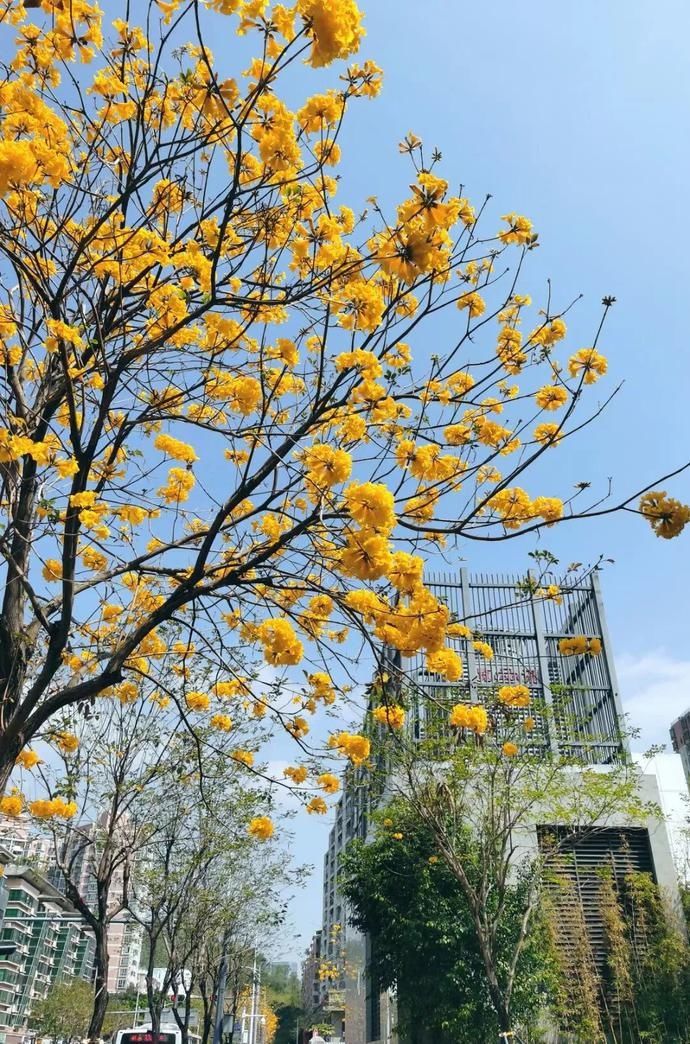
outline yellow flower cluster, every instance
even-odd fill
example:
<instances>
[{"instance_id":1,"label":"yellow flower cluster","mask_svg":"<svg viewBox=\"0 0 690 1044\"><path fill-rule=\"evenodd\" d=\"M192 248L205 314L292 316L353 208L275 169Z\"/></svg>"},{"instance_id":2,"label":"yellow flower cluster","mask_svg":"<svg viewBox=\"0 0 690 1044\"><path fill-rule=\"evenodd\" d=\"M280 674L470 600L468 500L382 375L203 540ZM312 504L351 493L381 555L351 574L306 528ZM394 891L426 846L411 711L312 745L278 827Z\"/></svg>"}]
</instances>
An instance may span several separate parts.
<instances>
[{"instance_id":1,"label":"yellow flower cluster","mask_svg":"<svg viewBox=\"0 0 690 1044\"><path fill-rule=\"evenodd\" d=\"M302 766L289 766L284 769L284 776L292 782L298 785L302 783L307 779L308 771L306 767Z\"/></svg>"},{"instance_id":2,"label":"yellow flower cluster","mask_svg":"<svg viewBox=\"0 0 690 1044\"><path fill-rule=\"evenodd\" d=\"M325 66L337 59L345 58L357 51L363 31L362 26L362 16L354 0L297 0L296 10L306 19L309 34L313 40L310 58L311 65L315 67Z\"/></svg>"},{"instance_id":3,"label":"yellow flower cluster","mask_svg":"<svg viewBox=\"0 0 690 1044\"><path fill-rule=\"evenodd\" d=\"M463 667L462 659L451 648L444 648L428 652L426 658L426 666L428 670L440 675L450 682L457 681L462 677Z\"/></svg>"},{"instance_id":4,"label":"yellow flower cluster","mask_svg":"<svg viewBox=\"0 0 690 1044\"><path fill-rule=\"evenodd\" d=\"M321 444L315 444L304 452L304 458L307 486L311 496L316 500L324 490L329 489L333 486L344 482L349 478L352 468L352 458L346 451Z\"/></svg>"},{"instance_id":5,"label":"yellow flower cluster","mask_svg":"<svg viewBox=\"0 0 690 1044\"><path fill-rule=\"evenodd\" d=\"M494 652L492 647L487 643L483 641L473 641L472 644L473 650L487 660L492 660L494 657Z\"/></svg>"},{"instance_id":6,"label":"yellow flower cluster","mask_svg":"<svg viewBox=\"0 0 690 1044\"><path fill-rule=\"evenodd\" d=\"M505 706L509 708L523 708L528 706L530 701L530 694L529 689L525 686L520 684L501 686L498 690L498 700Z\"/></svg>"},{"instance_id":7,"label":"yellow flower cluster","mask_svg":"<svg viewBox=\"0 0 690 1044\"><path fill-rule=\"evenodd\" d=\"M488 501L488 508L498 515L504 527L509 530L519 529L523 524L535 521L541 518L549 525L563 517L563 503L561 499L550 497L538 497L532 500L524 490L518 487L507 488L492 495Z\"/></svg>"},{"instance_id":8,"label":"yellow flower cluster","mask_svg":"<svg viewBox=\"0 0 690 1044\"><path fill-rule=\"evenodd\" d=\"M462 703L454 705L449 715L449 724L455 728L469 729L477 735L484 735L487 731L489 722L487 711L483 706L476 704L472 705Z\"/></svg>"},{"instance_id":9,"label":"yellow flower cluster","mask_svg":"<svg viewBox=\"0 0 690 1044\"><path fill-rule=\"evenodd\" d=\"M154 442L155 448L160 450L171 458L191 464L199 459L193 447L179 440L168 434L161 433L156 438Z\"/></svg>"},{"instance_id":10,"label":"yellow flower cluster","mask_svg":"<svg viewBox=\"0 0 690 1044\"><path fill-rule=\"evenodd\" d=\"M250 836L260 841L267 841L274 835L274 824L270 818L266 816L258 816L251 819L248 825L247 830Z\"/></svg>"},{"instance_id":11,"label":"yellow flower cluster","mask_svg":"<svg viewBox=\"0 0 690 1044\"><path fill-rule=\"evenodd\" d=\"M60 750L64 753L73 753L79 748L79 740L74 734L68 731L61 731L53 734L52 738Z\"/></svg>"},{"instance_id":12,"label":"yellow flower cluster","mask_svg":"<svg viewBox=\"0 0 690 1044\"><path fill-rule=\"evenodd\" d=\"M533 235L533 226L531 221L525 217L514 213L510 213L503 216L502 220L506 222L509 226L508 230L502 230L499 234L499 239L506 244L513 244L524 245L530 242Z\"/></svg>"},{"instance_id":13,"label":"yellow flower cluster","mask_svg":"<svg viewBox=\"0 0 690 1044\"><path fill-rule=\"evenodd\" d=\"M594 656L600 655L602 648L602 644L600 638L596 637L589 637L582 635L575 636L561 639L558 644L558 648L561 655L566 656L583 655L588 654Z\"/></svg>"},{"instance_id":14,"label":"yellow flower cluster","mask_svg":"<svg viewBox=\"0 0 690 1044\"><path fill-rule=\"evenodd\" d=\"M371 747L369 739L359 734L353 734L343 731L333 735L329 738L328 745L331 749L335 749L346 756L354 765L361 765L369 758Z\"/></svg>"},{"instance_id":15,"label":"yellow flower cluster","mask_svg":"<svg viewBox=\"0 0 690 1044\"><path fill-rule=\"evenodd\" d=\"M544 410L551 411L559 409L568 401L569 395L567 389L560 385L550 385L542 388L536 393L535 398L537 405Z\"/></svg>"},{"instance_id":16,"label":"yellow flower cluster","mask_svg":"<svg viewBox=\"0 0 690 1044\"><path fill-rule=\"evenodd\" d=\"M233 726L233 721L228 715L220 713L216 713L211 718L209 723L211 727L219 731L226 732L230 732Z\"/></svg>"},{"instance_id":17,"label":"yellow flower cluster","mask_svg":"<svg viewBox=\"0 0 690 1044\"><path fill-rule=\"evenodd\" d=\"M53 818L70 819L77 813L77 805L74 801L67 802L60 796L50 799L39 799L29 802L28 808L31 815L39 819L49 819Z\"/></svg>"},{"instance_id":18,"label":"yellow flower cluster","mask_svg":"<svg viewBox=\"0 0 690 1044\"><path fill-rule=\"evenodd\" d=\"M29 748L26 748L21 751L16 760L16 764L26 769L30 769L41 763L42 760L38 754Z\"/></svg>"},{"instance_id":19,"label":"yellow flower cluster","mask_svg":"<svg viewBox=\"0 0 690 1044\"><path fill-rule=\"evenodd\" d=\"M301 641L297 638L292 625L286 618L276 618L263 621L257 628L257 636L263 647L264 657L269 664L278 665L295 665L301 661L303 654L303 646Z\"/></svg>"},{"instance_id":20,"label":"yellow flower cluster","mask_svg":"<svg viewBox=\"0 0 690 1044\"><path fill-rule=\"evenodd\" d=\"M332 773L321 773L317 779L317 785L328 794L334 794L338 792L340 788L340 779Z\"/></svg>"},{"instance_id":21,"label":"yellow flower cluster","mask_svg":"<svg viewBox=\"0 0 690 1044\"><path fill-rule=\"evenodd\" d=\"M186 693L185 700L188 708L193 711L204 711L209 709L210 705L210 696L206 693L201 691L193 690Z\"/></svg>"},{"instance_id":22,"label":"yellow flower cluster","mask_svg":"<svg viewBox=\"0 0 690 1044\"><path fill-rule=\"evenodd\" d=\"M23 808L23 797L17 790L13 790L11 793L0 797L0 814L15 818L21 815Z\"/></svg>"},{"instance_id":23,"label":"yellow flower cluster","mask_svg":"<svg viewBox=\"0 0 690 1044\"><path fill-rule=\"evenodd\" d=\"M395 730L401 730L405 721L405 711L403 707L398 705L382 705L377 707L372 711L372 715L375 721L379 724Z\"/></svg>"},{"instance_id":24,"label":"yellow flower cluster","mask_svg":"<svg viewBox=\"0 0 690 1044\"><path fill-rule=\"evenodd\" d=\"M607 359L594 348L586 348L580 350L570 358L568 365L570 376L580 378L584 384L593 384L602 376L606 374L608 367Z\"/></svg>"},{"instance_id":25,"label":"yellow flower cluster","mask_svg":"<svg viewBox=\"0 0 690 1044\"><path fill-rule=\"evenodd\" d=\"M252 768L254 764L254 756L252 752L242 749L233 750L232 756L233 760L249 768Z\"/></svg>"},{"instance_id":26,"label":"yellow flower cluster","mask_svg":"<svg viewBox=\"0 0 690 1044\"><path fill-rule=\"evenodd\" d=\"M670 539L679 535L690 520L690 507L667 495L665 491L650 491L642 496L639 503L639 509L642 514L649 522L656 535L665 539Z\"/></svg>"}]
</instances>

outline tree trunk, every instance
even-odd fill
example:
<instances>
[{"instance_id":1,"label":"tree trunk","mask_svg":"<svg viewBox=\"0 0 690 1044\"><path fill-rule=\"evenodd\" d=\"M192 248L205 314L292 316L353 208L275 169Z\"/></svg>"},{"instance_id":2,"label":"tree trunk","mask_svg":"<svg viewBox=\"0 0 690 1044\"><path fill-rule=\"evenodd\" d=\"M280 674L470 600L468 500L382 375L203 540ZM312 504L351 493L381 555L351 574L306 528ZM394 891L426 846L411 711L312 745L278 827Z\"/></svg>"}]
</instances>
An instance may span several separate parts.
<instances>
[{"instance_id":1,"label":"tree trunk","mask_svg":"<svg viewBox=\"0 0 690 1044\"><path fill-rule=\"evenodd\" d=\"M172 1010L175 1021L181 1033L181 1044L189 1044L189 1028L191 1012L192 986L188 991L185 987L184 1004L184 1013L182 1018L178 1010L177 997L173 1003Z\"/></svg>"},{"instance_id":2,"label":"tree trunk","mask_svg":"<svg viewBox=\"0 0 690 1044\"><path fill-rule=\"evenodd\" d=\"M153 976L152 952L149 959L149 966L146 978L147 1001L151 1020L152 1040L156 1042L160 1033L162 1006L164 1002L164 996L162 991L156 991Z\"/></svg>"},{"instance_id":3,"label":"tree trunk","mask_svg":"<svg viewBox=\"0 0 690 1044\"><path fill-rule=\"evenodd\" d=\"M209 1044L212 1025L212 997L209 997L207 990L206 976L199 978L199 991L201 996L203 1011L201 1033L201 1044Z\"/></svg>"},{"instance_id":4,"label":"tree trunk","mask_svg":"<svg viewBox=\"0 0 690 1044\"><path fill-rule=\"evenodd\" d=\"M8 750L6 746L0 742L0 796L4 795L11 774L17 757L19 753L19 745L16 745L16 749Z\"/></svg>"},{"instance_id":5,"label":"tree trunk","mask_svg":"<svg viewBox=\"0 0 690 1044\"><path fill-rule=\"evenodd\" d=\"M499 1022L499 1028L502 1033L510 1032L511 1027L510 1006L509 995L502 987L498 978L496 964L485 926L477 915L473 912L476 933L484 966L490 998Z\"/></svg>"},{"instance_id":6,"label":"tree trunk","mask_svg":"<svg viewBox=\"0 0 690 1044\"><path fill-rule=\"evenodd\" d=\"M87 1035L89 1041L94 1041L100 1038L108 1004L108 981L109 957L107 943L107 925L99 924L94 929L96 940L96 946L94 964L95 973L94 980L94 1004Z\"/></svg>"}]
</instances>

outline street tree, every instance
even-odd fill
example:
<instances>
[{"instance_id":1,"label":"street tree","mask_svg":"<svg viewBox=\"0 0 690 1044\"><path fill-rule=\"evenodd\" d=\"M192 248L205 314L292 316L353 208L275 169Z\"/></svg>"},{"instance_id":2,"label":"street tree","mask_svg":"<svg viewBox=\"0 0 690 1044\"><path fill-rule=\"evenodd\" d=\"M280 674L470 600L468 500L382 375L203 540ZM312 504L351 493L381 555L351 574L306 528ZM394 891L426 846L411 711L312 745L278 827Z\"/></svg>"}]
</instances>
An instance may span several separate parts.
<instances>
[{"instance_id":1,"label":"street tree","mask_svg":"<svg viewBox=\"0 0 690 1044\"><path fill-rule=\"evenodd\" d=\"M34 1004L30 1021L31 1027L36 1033L69 1042L74 1039L84 1039L90 1022L93 1004L93 987L82 979L55 983L45 997Z\"/></svg>"},{"instance_id":2,"label":"street tree","mask_svg":"<svg viewBox=\"0 0 690 1044\"><path fill-rule=\"evenodd\" d=\"M608 373L600 339L611 296L589 343L566 346L568 301L549 295L532 306L523 274L539 239L531 219L511 211L502 218L451 189L440 155L411 133L400 145L410 186L396 209L339 199L340 129L352 106L379 93L382 74L371 58L358 58L364 19L354 0L299 0L291 7L246 0L155 0L111 5L112 24L90 0L3 0L0 24L15 42L0 75L0 483L2 594L0 605L0 784L4 789L21 752L38 737L59 745L58 716L87 711L102 694L133 701L146 677L178 705L186 724L231 728L226 700L241 695L241 713L258 713L294 737L301 757L312 711L335 700L337 660L355 661L352 643L383 639L406 654L422 650L449 677L458 668L445 641L450 614L423 585L424 560L476 541L504 540L573 518L621 509L641 512L664 539L682 531L690 509L641 476L638 491L613 498L581 481L573 494L535 488L534 466L598 416L615 387L593 403L589 393ZM330 747L356 762L366 758L366 740L336 727ZM275 676L299 665L305 672L272 689L246 667L246 656ZM168 642L166 626L187 628L187 642ZM334 782L315 770L309 781L328 792ZM19 790L2 798L5 812L25 800Z\"/></svg>"},{"instance_id":3,"label":"street tree","mask_svg":"<svg viewBox=\"0 0 690 1044\"><path fill-rule=\"evenodd\" d=\"M396 1023L402 1036L412 1044L452 1044L459 1040L489 1041L498 1038L498 1023L488 987L476 930L465 895L454 873L439 855L435 835L407 800L399 796L376 815L375 830L366 842L355 838L348 846L341 863L339 885L348 903L351 923L371 940L369 971L374 989L396 991ZM529 1031L535 1028L543 1009L552 1007L557 986L548 928L543 917L536 912L518 960L512 1012L516 1024ZM512 958L530 875L516 874L506 885L504 907L496 944L497 962L508 963ZM466 825L459 828L464 860L479 862L482 848Z\"/></svg>"},{"instance_id":4,"label":"street tree","mask_svg":"<svg viewBox=\"0 0 690 1044\"><path fill-rule=\"evenodd\" d=\"M226 962L228 988L226 994L230 1010L247 981L248 954L259 936L266 942L283 918L285 901L279 892L301 873L286 866L284 854L270 838L269 817L259 815L267 799L260 788L248 789L230 758L216 760L222 775L214 775L210 765L207 779L189 771L177 787L149 788L149 809L157 825L132 885L129 909L145 933L147 958L145 970L148 1005L154 1030L159 1026L162 1009L171 994L182 1000L172 1009L185 1041L188 1037L193 993L200 994L202 1005L202 1038L208 1038L213 1024L222 959ZM247 819L254 824L253 834L246 830Z\"/></svg>"},{"instance_id":5,"label":"street tree","mask_svg":"<svg viewBox=\"0 0 690 1044\"><path fill-rule=\"evenodd\" d=\"M64 741L59 748L60 760L46 764L24 756L25 766L32 772L35 797L28 803L31 816L41 824L53 843L51 860L58 871L63 889L93 934L95 940L93 1009L88 1032L89 1040L100 1037L108 1003L108 977L110 961L108 934L112 923L127 917L131 879L140 856L156 829L141 794L163 776L175 736L166 735L159 705L144 700L134 709L115 700L103 700L94 714L81 721L74 743Z\"/></svg>"}]
</instances>

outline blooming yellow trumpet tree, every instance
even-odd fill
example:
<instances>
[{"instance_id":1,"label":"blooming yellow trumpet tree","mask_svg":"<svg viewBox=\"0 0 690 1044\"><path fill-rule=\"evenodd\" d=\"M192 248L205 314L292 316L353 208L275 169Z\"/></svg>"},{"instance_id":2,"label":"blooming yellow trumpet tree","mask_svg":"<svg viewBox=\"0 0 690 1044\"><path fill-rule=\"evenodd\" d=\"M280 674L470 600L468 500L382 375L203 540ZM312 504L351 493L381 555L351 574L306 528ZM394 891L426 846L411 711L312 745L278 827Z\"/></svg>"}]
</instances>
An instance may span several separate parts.
<instances>
[{"instance_id":1,"label":"blooming yellow trumpet tree","mask_svg":"<svg viewBox=\"0 0 690 1044\"><path fill-rule=\"evenodd\" d=\"M530 466L587 421L572 414L608 368L597 342L565 348L564 309L535 309L519 284L524 259L538 239L529 219L511 212L483 232L484 215L454 192L413 134L400 144L414 182L394 213L386 215L376 202L360 217L338 197L339 130L349 107L380 92L381 72L372 60L355 59L364 33L356 0L298 0L290 6L261 0L142 0L106 26L98 4L82 0L0 1L0 29L14 48L0 81L0 495L3 584L0 611L0 783L4 787L26 744L37 737L60 743L54 724L66 710L85 709L98 697L137 701L146 678L155 700L174 700L182 718L231 735L238 714L269 715L304 748L309 713L337 698L329 667L349 629L410 654L424 650L436 670L457 676L457 658L445 644L451 614L423 585L424 560L446 541L500 539L556 522L577 509L552 491L528 490ZM252 649L271 671L308 665L304 684L280 706L255 685L243 666ZM662 537L680 532L690 512L664 492L654 491L639 507ZM425 322L448 308L450 344L424 355ZM368 757L365 737L336 731L330 747L359 764ZM331 86L309 94L310 68L333 67ZM254 751L238 748L236 761L250 770ZM217 60L208 43L224 42Z\"/></svg>"}]
</instances>

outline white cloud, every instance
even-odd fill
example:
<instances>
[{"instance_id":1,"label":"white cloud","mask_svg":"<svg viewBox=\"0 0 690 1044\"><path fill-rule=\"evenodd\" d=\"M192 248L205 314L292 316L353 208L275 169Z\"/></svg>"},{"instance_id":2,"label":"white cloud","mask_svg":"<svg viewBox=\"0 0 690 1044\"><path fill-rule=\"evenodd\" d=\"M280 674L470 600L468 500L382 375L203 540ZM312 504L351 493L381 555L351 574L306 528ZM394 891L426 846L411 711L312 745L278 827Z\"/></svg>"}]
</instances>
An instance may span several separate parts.
<instances>
[{"instance_id":1,"label":"white cloud","mask_svg":"<svg viewBox=\"0 0 690 1044\"><path fill-rule=\"evenodd\" d=\"M660 649L647 652L639 656L624 655L615 660L624 711L628 716L631 727L640 729L640 737L632 742L635 750L644 750L655 744L664 744L670 752L669 727L673 721L690 707L690 660L675 658L664 650Z\"/></svg>"}]
</instances>

